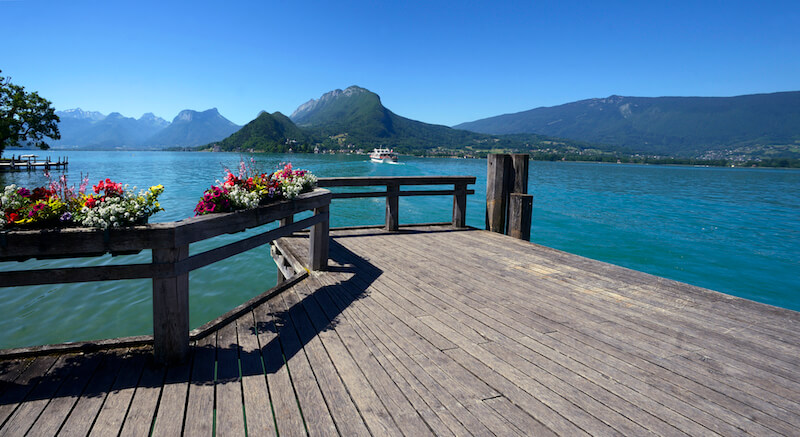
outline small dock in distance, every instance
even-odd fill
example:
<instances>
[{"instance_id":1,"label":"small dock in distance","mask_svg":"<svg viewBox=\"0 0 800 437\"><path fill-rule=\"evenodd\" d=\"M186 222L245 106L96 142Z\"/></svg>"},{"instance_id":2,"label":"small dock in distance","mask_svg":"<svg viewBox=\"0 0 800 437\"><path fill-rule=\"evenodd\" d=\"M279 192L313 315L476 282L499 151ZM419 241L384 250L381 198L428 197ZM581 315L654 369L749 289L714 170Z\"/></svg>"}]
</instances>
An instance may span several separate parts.
<instances>
[{"instance_id":1,"label":"small dock in distance","mask_svg":"<svg viewBox=\"0 0 800 437\"><path fill-rule=\"evenodd\" d=\"M545 435L724 435L800 435L800 314L547 248L509 236L464 226L467 178L339 178L320 181L324 187L386 185L386 192L333 193L333 199L386 196L386 226L331 230L324 251L317 242L319 227L276 239L272 252L282 274L282 283L191 334L187 358L180 364L161 365L154 361L153 337L0 352L0 435L375 435ZM432 194L453 196L453 223L399 226L397 197ZM281 218L282 226L301 229L328 217L327 204L313 203L317 216L294 222L292 217ZM401 185L453 184L453 190L401 191ZM322 272L313 266L317 253L328 253ZM124 272L147 270L136 264Z\"/></svg>"},{"instance_id":2,"label":"small dock in distance","mask_svg":"<svg viewBox=\"0 0 800 437\"><path fill-rule=\"evenodd\" d=\"M12 158L0 160L0 171L18 171L25 170L30 171L40 169L44 170L59 169L66 169L68 165L68 157L59 157L57 161L52 161L50 157L46 157L44 161L38 161L38 155L29 154L29 155L12 156Z\"/></svg>"}]
</instances>

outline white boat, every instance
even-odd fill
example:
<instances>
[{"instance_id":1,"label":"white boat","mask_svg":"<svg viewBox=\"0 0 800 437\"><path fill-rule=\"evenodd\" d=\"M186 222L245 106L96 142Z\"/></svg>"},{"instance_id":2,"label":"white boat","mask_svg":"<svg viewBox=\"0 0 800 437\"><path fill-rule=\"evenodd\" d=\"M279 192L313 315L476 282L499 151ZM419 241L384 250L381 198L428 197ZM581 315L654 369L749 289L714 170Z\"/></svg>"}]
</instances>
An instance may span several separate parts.
<instances>
[{"instance_id":1,"label":"white boat","mask_svg":"<svg viewBox=\"0 0 800 437\"><path fill-rule=\"evenodd\" d=\"M389 149L385 148L375 148L369 155L372 162L381 163L398 163L398 157L396 153Z\"/></svg>"}]
</instances>

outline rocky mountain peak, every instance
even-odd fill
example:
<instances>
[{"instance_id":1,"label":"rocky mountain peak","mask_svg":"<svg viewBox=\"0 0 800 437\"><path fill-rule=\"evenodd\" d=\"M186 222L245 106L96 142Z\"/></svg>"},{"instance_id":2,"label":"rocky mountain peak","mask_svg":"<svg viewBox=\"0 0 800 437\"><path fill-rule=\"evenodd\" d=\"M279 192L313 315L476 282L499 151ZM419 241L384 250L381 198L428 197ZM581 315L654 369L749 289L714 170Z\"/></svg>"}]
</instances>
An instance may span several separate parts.
<instances>
[{"instance_id":1,"label":"rocky mountain peak","mask_svg":"<svg viewBox=\"0 0 800 437\"><path fill-rule=\"evenodd\" d=\"M63 117L83 120L98 121L103 119L107 116L99 112L95 111L85 111L80 108L74 108L61 111L56 111L56 114L60 117L65 118Z\"/></svg>"},{"instance_id":2,"label":"rocky mountain peak","mask_svg":"<svg viewBox=\"0 0 800 437\"><path fill-rule=\"evenodd\" d=\"M192 120L197 113L196 111L190 110L186 109L188 110L183 110L173 119L173 123L181 121L188 122L192 121Z\"/></svg>"},{"instance_id":3,"label":"rocky mountain peak","mask_svg":"<svg viewBox=\"0 0 800 437\"><path fill-rule=\"evenodd\" d=\"M300 118L337 99L344 97L348 97L369 92L368 90L354 85L349 87L344 90L338 89L325 93L318 99L312 99L301 105L288 117L293 120Z\"/></svg>"}]
</instances>

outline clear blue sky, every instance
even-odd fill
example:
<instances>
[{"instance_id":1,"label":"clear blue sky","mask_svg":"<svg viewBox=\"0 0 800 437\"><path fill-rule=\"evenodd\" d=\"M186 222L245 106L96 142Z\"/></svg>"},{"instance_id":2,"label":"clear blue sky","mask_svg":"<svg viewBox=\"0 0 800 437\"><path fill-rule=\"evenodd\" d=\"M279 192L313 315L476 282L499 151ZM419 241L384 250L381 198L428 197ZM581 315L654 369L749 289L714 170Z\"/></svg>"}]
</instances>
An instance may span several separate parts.
<instances>
[{"instance_id":1,"label":"clear blue sky","mask_svg":"<svg viewBox=\"0 0 800 437\"><path fill-rule=\"evenodd\" d=\"M297 106L328 91L357 84L379 94L385 106L400 115L430 123L450 125L496 115L615 94L633 96L721 96L800 90L800 1L548 1L439 2L337 1L178 2L0 0L0 69L16 83L51 100L56 109L80 108L137 117L149 111L170 121L181 109L203 110L214 107L238 125L248 122L262 110L290 114Z\"/></svg>"}]
</instances>

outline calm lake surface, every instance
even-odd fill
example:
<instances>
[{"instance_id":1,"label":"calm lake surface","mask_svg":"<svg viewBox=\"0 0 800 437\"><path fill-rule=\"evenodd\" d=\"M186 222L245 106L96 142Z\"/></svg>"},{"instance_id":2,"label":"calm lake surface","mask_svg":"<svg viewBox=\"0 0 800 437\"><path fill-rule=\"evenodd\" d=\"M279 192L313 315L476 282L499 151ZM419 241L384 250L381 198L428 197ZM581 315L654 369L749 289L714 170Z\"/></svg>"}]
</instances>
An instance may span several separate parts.
<instances>
[{"instance_id":1,"label":"calm lake surface","mask_svg":"<svg viewBox=\"0 0 800 437\"><path fill-rule=\"evenodd\" d=\"M530 162L529 193L534 195L532 241L546 246L776 306L800 311L800 170L780 170L674 167L576 163ZM171 221L193 216L193 208L204 190L224 176L224 168L237 169L240 158L254 158L262 171L271 171L284 161L323 176L476 175L475 194L468 197L467 224L484 228L486 161L401 157L401 165L372 164L366 156L322 155L291 155L159 152L80 152L48 151L49 156L69 156L68 180L79 185L81 173L89 175L91 184L105 178L142 188L161 183L166 189L160 200L166 210L152 217L151 222ZM130 280L122 281L28 287L0 288L0 348L4 348L147 334L152 334L151 280ZM275 285L277 272L266 246L191 273L191 327L197 327ZM331 226L383 224L385 199L335 200L331 208ZM400 198L400 223L442 222L451 220L452 196ZM0 270L111 264L150 261L149 251L134 256L0 263ZM0 173L0 185L15 184L31 187L46 184L43 173ZM193 254L243 237L240 233L192 246Z\"/></svg>"}]
</instances>

